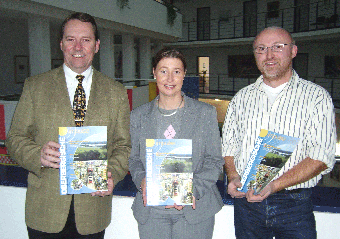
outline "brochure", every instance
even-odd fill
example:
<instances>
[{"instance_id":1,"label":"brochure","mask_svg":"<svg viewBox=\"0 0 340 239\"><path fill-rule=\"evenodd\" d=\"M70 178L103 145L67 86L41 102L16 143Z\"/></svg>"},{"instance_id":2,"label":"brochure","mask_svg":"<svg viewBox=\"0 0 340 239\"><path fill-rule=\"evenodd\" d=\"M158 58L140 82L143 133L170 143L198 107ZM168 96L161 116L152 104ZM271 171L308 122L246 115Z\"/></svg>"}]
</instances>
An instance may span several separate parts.
<instances>
[{"instance_id":1,"label":"brochure","mask_svg":"<svg viewBox=\"0 0 340 239\"><path fill-rule=\"evenodd\" d=\"M174 205L175 202L178 205L192 205L193 201L193 196L192 189L193 185L192 156L192 139L146 139L146 183L147 205L152 206L159 206Z\"/></svg>"},{"instance_id":2,"label":"brochure","mask_svg":"<svg viewBox=\"0 0 340 239\"><path fill-rule=\"evenodd\" d=\"M86 126L84 127L59 127L59 144L61 145L60 152L61 153L60 160L60 195L73 194L89 193L97 191L107 191L107 130L107 126Z\"/></svg>"},{"instance_id":3,"label":"brochure","mask_svg":"<svg viewBox=\"0 0 340 239\"><path fill-rule=\"evenodd\" d=\"M276 133L274 132L263 129L262 128L260 134L255 143L254 149L252 151L246 167L241 179L242 186L239 190L242 192L246 192L250 189L254 189L255 193L253 194L257 194L262 191L263 188L268 185L271 181L279 172L288 160L297 146L300 139L298 138Z\"/></svg>"}]
</instances>

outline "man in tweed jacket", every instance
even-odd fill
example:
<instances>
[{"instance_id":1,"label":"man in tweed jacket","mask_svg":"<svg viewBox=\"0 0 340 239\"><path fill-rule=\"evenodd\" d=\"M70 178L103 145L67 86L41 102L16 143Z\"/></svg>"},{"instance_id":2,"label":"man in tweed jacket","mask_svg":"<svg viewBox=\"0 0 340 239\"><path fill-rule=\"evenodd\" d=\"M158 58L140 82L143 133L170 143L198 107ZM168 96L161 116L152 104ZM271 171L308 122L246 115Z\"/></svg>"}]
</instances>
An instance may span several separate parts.
<instances>
[{"instance_id":1,"label":"man in tweed jacket","mask_svg":"<svg viewBox=\"0 0 340 239\"><path fill-rule=\"evenodd\" d=\"M58 68L26 80L23 92L17 107L7 139L6 144L11 155L20 165L29 171L26 201L26 222L30 238L103 238L105 231L111 220L112 190L117 183L124 178L128 170L128 159L131 147L129 132L129 107L126 91L122 85L92 68L92 62L94 55L98 52L100 43L96 24L92 16L82 13L73 13L62 25L60 46L64 56L64 65ZM87 107L83 126L107 126L107 147L109 186L109 192L98 192L90 194L69 195L63 196L59 195L59 160L58 127L75 126L72 104L74 88L78 83L74 77L79 74L86 76L83 82L86 96Z\"/></svg>"}]
</instances>

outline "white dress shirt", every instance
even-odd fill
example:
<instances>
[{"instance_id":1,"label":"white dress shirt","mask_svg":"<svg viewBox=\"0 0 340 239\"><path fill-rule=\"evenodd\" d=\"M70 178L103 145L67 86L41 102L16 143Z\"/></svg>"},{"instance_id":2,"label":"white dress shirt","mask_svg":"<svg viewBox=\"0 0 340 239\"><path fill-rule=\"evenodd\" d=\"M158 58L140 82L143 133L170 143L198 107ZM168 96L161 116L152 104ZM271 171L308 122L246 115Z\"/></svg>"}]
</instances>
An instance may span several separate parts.
<instances>
[{"instance_id":1,"label":"white dress shirt","mask_svg":"<svg viewBox=\"0 0 340 239\"><path fill-rule=\"evenodd\" d=\"M74 94L78 84L78 80L76 78L77 74L78 76L79 74L73 71L68 67L64 64L63 63L63 67L65 74L66 82L68 90L71 106L73 107ZM82 84L85 92L86 100L86 106L88 105L92 81L93 69L91 65L87 70L80 74L84 76L84 78Z\"/></svg>"}]
</instances>

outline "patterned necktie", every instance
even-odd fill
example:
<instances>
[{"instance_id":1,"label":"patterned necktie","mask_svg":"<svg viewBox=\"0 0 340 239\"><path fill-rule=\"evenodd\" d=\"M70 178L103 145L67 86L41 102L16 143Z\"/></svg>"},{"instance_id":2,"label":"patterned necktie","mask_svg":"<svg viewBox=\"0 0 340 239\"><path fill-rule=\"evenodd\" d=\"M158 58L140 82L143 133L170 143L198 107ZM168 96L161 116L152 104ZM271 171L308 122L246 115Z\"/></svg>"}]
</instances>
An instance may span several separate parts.
<instances>
[{"instance_id":1,"label":"patterned necktie","mask_svg":"<svg viewBox=\"0 0 340 239\"><path fill-rule=\"evenodd\" d=\"M83 82L84 76L82 75L77 75L76 78L78 81L78 85L75 91L73 104L73 108L75 123L77 127L79 127L83 126L86 110L86 98L84 89L82 85L82 80Z\"/></svg>"}]
</instances>

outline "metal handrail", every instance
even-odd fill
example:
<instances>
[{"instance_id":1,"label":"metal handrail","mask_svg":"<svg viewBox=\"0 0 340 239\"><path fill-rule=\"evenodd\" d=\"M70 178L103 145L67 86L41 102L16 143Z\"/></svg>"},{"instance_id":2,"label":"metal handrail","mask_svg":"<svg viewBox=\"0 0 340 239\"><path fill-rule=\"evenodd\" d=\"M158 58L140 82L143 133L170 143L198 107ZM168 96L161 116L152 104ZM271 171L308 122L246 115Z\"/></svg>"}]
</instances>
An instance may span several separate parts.
<instances>
[{"instance_id":1,"label":"metal handrail","mask_svg":"<svg viewBox=\"0 0 340 239\"><path fill-rule=\"evenodd\" d=\"M200 73L195 75L200 78L200 94L209 94L226 95L231 97L235 95L239 90L253 83L257 80L258 76L242 77L231 77L226 74L204 74ZM336 89L340 89L340 77L322 77L308 76L303 78L321 86L327 90L331 96L335 107L340 109L340 91Z\"/></svg>"}]
</instances>

